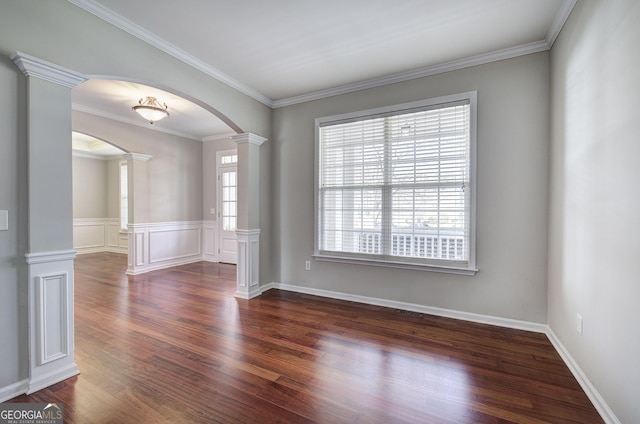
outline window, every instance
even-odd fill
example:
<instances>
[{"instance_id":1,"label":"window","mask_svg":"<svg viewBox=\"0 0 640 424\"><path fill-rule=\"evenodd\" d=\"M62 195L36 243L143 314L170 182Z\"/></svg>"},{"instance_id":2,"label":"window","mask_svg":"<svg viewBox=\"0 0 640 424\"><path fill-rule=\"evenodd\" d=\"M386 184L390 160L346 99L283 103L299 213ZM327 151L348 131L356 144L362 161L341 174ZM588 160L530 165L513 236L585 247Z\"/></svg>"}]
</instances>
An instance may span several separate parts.
<instances>
[{"instance_id":1,"label":"window","mask_svg":"<svg viewBox=\"0 0 640 424\"><path fill-rule=\"evenodd\" d=\"M128 186L127 165L126 161L125 162L120 163L120 229L126 231L128 228Z\"/></svg>"},{"instance_id":2,"label":"window","mask_svg":"<svg viewBox=\"0 0 640 424\"><path fill-rule=\"evenodd\" d=\"M476 92L471 92L419 102L316 119L317 145L316 204L316 257L320 259L368 263L471 274L475 273L474 197Z\"/></svg>"}]
</instances>

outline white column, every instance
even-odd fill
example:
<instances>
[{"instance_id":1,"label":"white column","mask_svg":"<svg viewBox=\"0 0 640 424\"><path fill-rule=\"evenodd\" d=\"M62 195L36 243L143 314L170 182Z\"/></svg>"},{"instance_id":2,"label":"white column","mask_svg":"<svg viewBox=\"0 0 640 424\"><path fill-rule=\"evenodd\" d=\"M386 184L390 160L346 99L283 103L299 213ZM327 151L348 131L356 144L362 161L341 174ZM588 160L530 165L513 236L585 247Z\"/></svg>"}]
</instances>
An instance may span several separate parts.
<instances>
[{"instance_id":1,"label":"white column","mask_svg":"<svg viewBox=\"0 0 640 424\"><path fill-rule=\"evenodd\" d=\"M146 271L149 264L149 234L147 226L149 221L148 216L149 212L148 189L148 173L147 162L153 157L148 155L137 153L127 153L122 156L127 162L128 194L128 265L126 273L129 275L135 275Z\"/></svg>"},{"instance_id":2,"label":"white column","mask_svg":"<svg viewBox=\"0 0 640 424\"><path fill-rule=\"evenodd\" d=\"M86 80L85 76L20 52L16 52L10 57L27 77L28 207L28 252L26 256L28 283L28 346L29 356L27 393L31 393L80 373L74 361L74 328L73 305L74 281L73 264L76 253L73 249L72 174L71 135L71 89Z\"/></svg>"},{"instance_id":3,"label":"white column","mask_svg":"<svg viewBox=\"0 0 640 424\"><path fill-rule=\"evenodd\" d=\"M237 143L238 161L238 210L237 233L238 250L237 273L237 288L235 296L241 298L249 299L260 295L259 268L260 257L259 253L260 235L259 220L260 216L259 209L259 181L260 147L267 139L248 132L231 137Z\"/></svg>"}]
</instances>

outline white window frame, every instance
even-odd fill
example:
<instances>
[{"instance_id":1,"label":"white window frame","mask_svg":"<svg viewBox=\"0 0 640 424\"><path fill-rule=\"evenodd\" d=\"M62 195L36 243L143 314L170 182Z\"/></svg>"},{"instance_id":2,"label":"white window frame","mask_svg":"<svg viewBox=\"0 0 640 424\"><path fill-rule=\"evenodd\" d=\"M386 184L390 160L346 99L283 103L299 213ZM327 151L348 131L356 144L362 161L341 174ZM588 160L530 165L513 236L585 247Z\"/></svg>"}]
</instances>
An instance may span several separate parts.
<instances>
[{"instance_id":1,"label":"white window frame","mask_svg":"<svg viewBox=\"0 0 640 424\"><path fill-rule=\"evenodd\" d=\"M128 216L128 206L129 204L128 199L129 195L128 190L128 177L129 171L127 161L122 161L124 162L119 162L119 199L120 225L120 232L127 232L129 223ZM127 191L126 195L123 195L123 186L127 187ZM123 177L123 169L126 174Z\"/></svg>"},{"instance_id":2,"label":"white window frame","mask_svg":"<svg viewBox=\"0 0 640 424\"><path fill-rule=\"evenodd\" d=\"M466 275L473 275L477 272L476 263L476 192L477 122L477 91L471 91L418 101L342 114L323 117L315 119L315 137L314 210L314 256L315 260L409 269L439 272ZM320 127L331 122L354 120L361 120L369 116L375 115L400 113L405 110L420 108L468 100L470 107L469 125L470 149L469 155L470 179L469 194L470 198L469 211L469 257L465 266L461 266L457 263L449 265L440 261L429 263L423 262L403 261L394 256L394 259L364 258L360 256L355 257L345 252L321 252L319 231L320 221Z\"/></svg>"}]
</instances>

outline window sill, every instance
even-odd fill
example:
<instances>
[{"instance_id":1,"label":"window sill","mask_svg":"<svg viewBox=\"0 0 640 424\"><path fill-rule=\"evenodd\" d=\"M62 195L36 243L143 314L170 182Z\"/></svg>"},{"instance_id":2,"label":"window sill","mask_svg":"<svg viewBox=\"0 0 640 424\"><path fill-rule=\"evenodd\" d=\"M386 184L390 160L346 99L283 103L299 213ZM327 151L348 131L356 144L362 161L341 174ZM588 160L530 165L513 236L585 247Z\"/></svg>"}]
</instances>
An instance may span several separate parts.
<instances>
[{"instance_id":1,"label":"window sill","mask_svg":"<svg viewBox=\"0 0 640 424\"><path fill-rule=\"evenodd\" d=\"M434 272L462 275L473 276L478 272L478 269L473 268L453 267L421 264L402 262L357 258L313 254L313 258L319 261L333 262L354 264L376 266L391 268L407 269L414 270Z\"/></svg>"}]
</instances>

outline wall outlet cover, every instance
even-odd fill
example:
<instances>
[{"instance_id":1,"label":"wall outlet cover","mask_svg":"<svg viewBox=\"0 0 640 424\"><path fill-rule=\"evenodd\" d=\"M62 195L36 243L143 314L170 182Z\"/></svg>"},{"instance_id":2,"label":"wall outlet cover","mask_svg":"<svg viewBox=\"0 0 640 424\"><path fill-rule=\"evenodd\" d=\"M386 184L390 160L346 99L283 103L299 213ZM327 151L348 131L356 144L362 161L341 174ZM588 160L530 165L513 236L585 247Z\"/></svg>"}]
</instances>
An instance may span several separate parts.
<instances>
[{"instance_id":1,"label":"wall outlet cover","mask_svg":"<svg viewBox=\"0 0 640 424\"><path fill-rule=\"evenodd\" d=\"M6 210L0 210L0 231L4 231L8 230L8 211Z\"/></svg>"}]
</instances>

